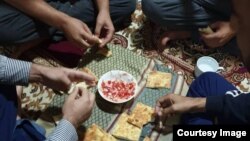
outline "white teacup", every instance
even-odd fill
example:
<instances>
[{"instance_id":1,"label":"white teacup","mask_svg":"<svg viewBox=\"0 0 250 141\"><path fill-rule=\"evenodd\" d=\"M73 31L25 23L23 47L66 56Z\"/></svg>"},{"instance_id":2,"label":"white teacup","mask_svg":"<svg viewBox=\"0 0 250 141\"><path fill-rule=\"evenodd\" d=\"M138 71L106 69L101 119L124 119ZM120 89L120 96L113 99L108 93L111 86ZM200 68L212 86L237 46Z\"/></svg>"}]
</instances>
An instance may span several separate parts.
<instances>
[{"instance_id":1,"label":"white teacup","mask_svg":"<svg viewBox=\"0 0 250 141\"><path fill-rule=\"evenodd\" d=\"M197 61L195 68L195 76L197 77L201 75L202 73L207 72L221 72L219 71L224 70L224 68L219 66L219 64L214 58L207 56L202 56L204 57L200 57Z\"/></svg>"}]
</instances>

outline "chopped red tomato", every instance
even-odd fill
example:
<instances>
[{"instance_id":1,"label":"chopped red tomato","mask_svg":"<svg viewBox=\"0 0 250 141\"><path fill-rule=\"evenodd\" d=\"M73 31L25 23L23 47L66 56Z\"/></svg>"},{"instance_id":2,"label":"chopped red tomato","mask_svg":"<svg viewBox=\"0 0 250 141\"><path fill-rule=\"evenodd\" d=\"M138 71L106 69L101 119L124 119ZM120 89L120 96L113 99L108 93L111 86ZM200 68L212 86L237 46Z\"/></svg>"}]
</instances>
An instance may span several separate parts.
<instances>
[{"instance_id":1,"label":"chopped red tomato","mask_svg":"<svg viewBox=\"0 0 250 141\"><path fill-rule=\"evenodd\" d=\"M135 88L135 84L134 82L130 82L118 81L117 80L113 81L109 80L110 81L103 81L101 84L103 94L108 98L114 101L122 100L127 99L134 95Z\"/></svg>"}]
</instances>

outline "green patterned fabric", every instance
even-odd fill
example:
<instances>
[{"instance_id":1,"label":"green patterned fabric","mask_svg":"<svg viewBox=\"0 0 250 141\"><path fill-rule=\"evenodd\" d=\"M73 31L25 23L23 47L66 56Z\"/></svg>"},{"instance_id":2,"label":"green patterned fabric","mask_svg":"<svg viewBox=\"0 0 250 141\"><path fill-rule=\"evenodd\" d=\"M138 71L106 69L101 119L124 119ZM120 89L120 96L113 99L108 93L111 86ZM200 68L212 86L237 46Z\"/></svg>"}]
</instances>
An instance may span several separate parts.
<instances>
[{"instance_id":1,"label":"green patterned fabric","mask_svg":"<svg viewBox=\"0 0 250 141\"><path fill-rule=\"evenodd\" d=\"M96 105L93 111L91 116L82 126L87 127L94 123L105 129L110 132L115 125L115 123L119 117L120 113L125 112L133 107L137 102L141 102L152 107L155 105L155 101L160 97L168 93L173 92L175 87L173 87L170 89L153 89L145 88L146 79L147 73L154 69L165 72L169 72L173 74L172 81L172 86L175 86L177 82L177 74L171 71L168 67L160 65L155 65L154 61L143 57L136 54L126 49L116 45L109 44L108 47L112 52L112 56L108 58L98 54L96 54L96 49L92 49L86 53L82 59L79 63L78 68L87 67L99 78L105 73L111 70L122 70L127 72L133 75L137 79L138 85L138 92L136 98L126 103L122 104L113 104L108 102L101 98L95 87L90 90L96 95ZM49 108L54 110L50 111L55 114L57 110L61 108L65 99L67 95L56 95L53 100ZM79 131L79 133L83 133L83 131Z\"/></svg>"},{"instance_id":2,"label":"green patterned fabric","mask_svg":"<svg viewBox=\"0 0 250 141\"><path fill-rule=\"evenodd\" d=\"M145 58L134 53L119 46L111 44L109 44L108 47L112 52L112 56L107 58L99 54L96 54L96 50L94 49L91 50L85 54L79 63L78 68L87 67L99 78L105 73L111 70L122 70L127 72L131 74L138 80L141 78L142 71L145 70L148 65L150 61L150 59ZM91 91L96 94L96 103L97 103L92 113L92 116L85 122L85 126L88 126L94 123L98 124L100 126L105 129L109 124L111 120L112 122L113 117L123 109L124 105L115 105L107 102L99 96L100 95L96 92L96 88L91 89ZM56 109L60 109L60 106L61 108L66 97L65 95L60 96L56 95L53 100L50 106L50 109L52 109L53 114L57 114Z\"/></svg>"},{"instance_id":3,"label":"green patterned fabric","mask_svg":"<svg viewBox=\"0 0 250 141\"><path fill-rule=\"evenodd\" d=\"M160 97L166 94L172 93L174 91L174 87L172 87L169 89L166 88L158 89L144 88L144 89L140 95L139 96L137 100L136 98L136 102L140 102L152 107L156 106L155 105L156 100ZM175 84L177 80L177 74L173 72L167 67L162 65L156 64L155 66L155 70L161 71L164 72L168 72L172 74L172 78L173 78L171 82L172 86L175 86Z\"/></svg>"}]
</instances>

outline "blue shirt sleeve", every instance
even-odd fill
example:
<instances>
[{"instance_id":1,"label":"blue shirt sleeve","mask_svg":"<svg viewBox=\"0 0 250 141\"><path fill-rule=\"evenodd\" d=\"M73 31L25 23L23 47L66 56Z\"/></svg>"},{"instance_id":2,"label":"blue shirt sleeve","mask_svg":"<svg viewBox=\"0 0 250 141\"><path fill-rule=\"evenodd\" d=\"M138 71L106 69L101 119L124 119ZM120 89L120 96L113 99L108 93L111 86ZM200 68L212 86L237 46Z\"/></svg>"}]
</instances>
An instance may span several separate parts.
<instances>
[{"instance_id":1,"label":"blue shirt sleeve","mask_svg":"<svg viewBox=\"0 0 250 141\"><path fill-rule=\"evenodd\" d=\"M28 85L29 77L29 76L31 65L33 63L24 61L19 60L11 59L4 56L0 55L0 83L5 84L25 85Z\"/></svg>"},{"instance_id":2,"label":"blue shirt sleeve","mask_svg":"<svg viewBox=\"0 0 250 141\"><path fill-rule=\"evenodd\" d=\"M207 97L206 108L206 112L213 115L217 116L220 124L250 124L250 111L249 113L250 105L250 94L245 94L235 95L225 94L227 95L219 96L215 96Z\"/></svg>"},{"instance_id":3,"label":"blue shirt sleeve","mask_svg":"<svg viewBox=\"0 0 250 141\"><path fill-rule=\"evenodd\" d=\"M59 123L56 128L48 137L46 141L77 141L78 139L77 133L75 127L68 121L64 119L62 119Z\"/></svg>"}]
</instances>

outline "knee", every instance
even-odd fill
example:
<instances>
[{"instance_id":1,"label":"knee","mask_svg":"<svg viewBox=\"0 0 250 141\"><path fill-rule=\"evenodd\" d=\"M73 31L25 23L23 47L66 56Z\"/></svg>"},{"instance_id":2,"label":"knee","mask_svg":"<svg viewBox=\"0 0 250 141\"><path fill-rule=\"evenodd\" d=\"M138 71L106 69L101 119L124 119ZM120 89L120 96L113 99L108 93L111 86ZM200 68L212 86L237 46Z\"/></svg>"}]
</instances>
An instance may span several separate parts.
<instances>
[{"instance_id":1,"label":"knee","mask_svg":"<svg viewBox=\"0 0 250 141\"><path fill-rule=\"evenodd\" d=\"M160 6L159 3L161 2L154 0L142 0L141 5L142 3L142 10L143 12L147 17L148 18L154 22L159 24L163 17L163 11Z\"/></svg>"},{"instance_id":2,"label":"knee","mask_svg":"<svg viewBox=\"0 0 250 141\"><path fill-rule=\"evenodd\" d=\"M212 72L206 72L202 74L196 79L205 80L210 78L214 78L223 77L218 74L219 73Z\"/></svg>"},{"instance_id":3,"label":"knee","mask_svg":"<svg viewBox=\"0 0 250 141\"><path fill-rule=\"evenodd\" d=\"M121 15L121 16L126 17L130 17L133 12L135 11L136 7L136 0L126 0L126 3L128 4L124 5L124 7L123 11Z\"/></svg>"}]
</instances>

